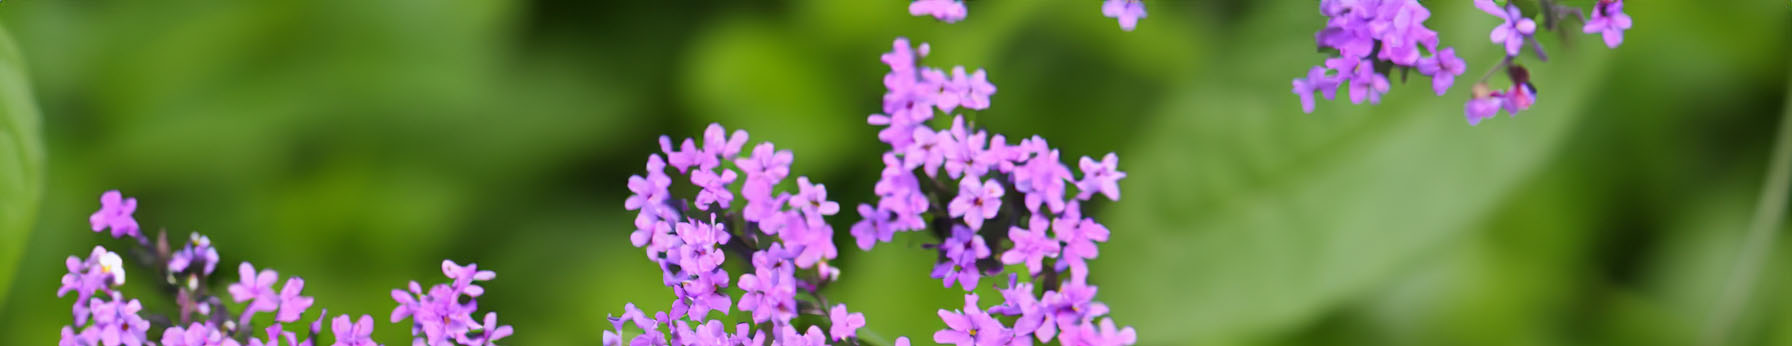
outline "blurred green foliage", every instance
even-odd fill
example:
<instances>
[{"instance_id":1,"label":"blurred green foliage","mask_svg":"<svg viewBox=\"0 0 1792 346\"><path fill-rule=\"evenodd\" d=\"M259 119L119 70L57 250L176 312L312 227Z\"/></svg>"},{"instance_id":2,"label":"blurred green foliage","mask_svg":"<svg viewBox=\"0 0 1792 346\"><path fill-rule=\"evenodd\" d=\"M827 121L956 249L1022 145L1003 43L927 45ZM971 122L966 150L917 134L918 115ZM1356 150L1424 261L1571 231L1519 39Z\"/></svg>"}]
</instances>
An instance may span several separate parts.
<instances>
[{"instance_id":1,"label":"blurred green foliage","mask_svg":"<svg viewBox=\"0 0 1792 346\"><path fill-rule=\"evenodd\" d=\"M1542 94L1537 109L1469 128L1460 114L1468 83L1499 58L1485 34L1496 22L1464 1L1431 1L1431 26L1470 63L1470 71L1446 97L1433 96L1424 77L1401 83L1378 106L1322 101L1314 114L1302 114L1287 82L1321 60L1310 39L1322 22L1311 1L1161 1L1135 32L1121 32L1093 0L973 1L967 21L948 25L906 15L904 0L675 1L653 2L465 0L57 1L12 0L0 4L0 18L19 48L0 48L0 252L0 345L52 344L71 302L53 297L63 258L98 244L124 246L86 229L100 191L117 188L142 200L136 217L148 229L211 234L228 265L244 260L309 279L308 291L334 313L385 315L393 305L385 292L410 280L436 281L440 258L477 262L499 273L482 305L517 327L516 345L596 344L606 316L632 301L657 309L670 301L652 266L627 244L626 177L640 170L658 135L693 136L715 121L797 152L795 172L828 184L833 198L849 206L871 199L880 148L863 116L877 110L884 68L876 59L897 35L934 43L927 64L986 67L1000 92L976 121L1011 137L1040 133L1070 156L1121 153L1125 199L1090 206L1114 230L1093 277L1119 323L1136 325L1143 344L1641 345L1694 343L1729 272L1760 187L1774 125L1787 110L1792 18L1784 2L1635 2L1626 7L1638 24L1615 51L1580 33L1542 38L1554 61L1527 63ZM842 247L843 281L828 294L867 314L872 341L905 335L924 342L939 325L933 309L957 307L958 291L928 278L923 235L906 234L870 253ZM1778 244L1731 339L1741 344L1792 344L1792 280L1792 244ZM375 338L402 345L405 327L380 323ZM855 214L834 218L843 245ZM150 292L140 279L127 292Z\"/></svg>"}]
</instances>

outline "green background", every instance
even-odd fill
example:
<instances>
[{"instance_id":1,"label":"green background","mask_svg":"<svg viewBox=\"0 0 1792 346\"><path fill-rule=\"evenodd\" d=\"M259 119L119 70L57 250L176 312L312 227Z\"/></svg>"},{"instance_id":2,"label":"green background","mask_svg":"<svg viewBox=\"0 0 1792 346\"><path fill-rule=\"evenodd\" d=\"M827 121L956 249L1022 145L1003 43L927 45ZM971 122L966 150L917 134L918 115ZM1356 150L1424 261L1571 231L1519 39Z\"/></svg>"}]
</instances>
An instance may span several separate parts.
<instances>
[{"instance_id":1,"label":"green background","mask_svg":"<svg viewBox=\"0 0 1792 346\"><path fill-rule=\"evenodd\" d=\"M950 25L907 15L903 0L676 1L340 0L278 1L184 0L10 0L0 4L0 23L12 40L0 53L0 269L0 345L52 345L72 301L54 297L64 257L123 243L86 230L99 193L114 188L141 199L136 216L147 230L209 233L224 257L216 284L232 281L239 260L307 278L307 291L332 312L375 315L378 341L405 345L407 327L382 322L394 304L386 293L410 280L437 281L442 257L498 271L481 306L518 328L509 345L591 345L626 301L662 310L672 297L649 262L626 241L633 217L622 208L626 177L641 170L659 135L696 136L712 121L796 151L795 173L823 182L846 208L871 199L881 148L863 117L879 109L882 54L897 35L934 43L925 65L984 67L999 91L977 121L1012 138L1040 133L1070 156L1120 153L1123 200L1090 206L1114 234L1094 264L1094 279L1119 322L1137 327L1141 344L1678 345L1698 343L1733 268L1761 190L1776 125L1788 114L1792 12L1785 1L1636 1L1626 6L1637 24L1615 51L1577 30L1542 38L1554 61L1524 60L1542 94L1534 110L1469 127L1461 116L1468 85L1500 55L1486 35L1498 21L1462 1L1429 1L1432 28L1470 64L1449 95L1437 97L1418 75L1373 106L1322 100L1314 114L1302 114L1288 82L1322 60L1310 40L1323 21L1311 1L1148 1L1150 15L1130 34L1100 14L1097 0L972 0L968 20ZM850 211L834 218L845 279L826 293L867 315L870 338L930 340L938 308L957 307L961 291L925 277L932 255L917 248L925 236L908 233L868 254L850 245ZM1792 344L1792 237L1779 237L1728 336L1736 344ZM145 280L135 279L126 292L151 292Z\"/></svg>"}]
</instances>

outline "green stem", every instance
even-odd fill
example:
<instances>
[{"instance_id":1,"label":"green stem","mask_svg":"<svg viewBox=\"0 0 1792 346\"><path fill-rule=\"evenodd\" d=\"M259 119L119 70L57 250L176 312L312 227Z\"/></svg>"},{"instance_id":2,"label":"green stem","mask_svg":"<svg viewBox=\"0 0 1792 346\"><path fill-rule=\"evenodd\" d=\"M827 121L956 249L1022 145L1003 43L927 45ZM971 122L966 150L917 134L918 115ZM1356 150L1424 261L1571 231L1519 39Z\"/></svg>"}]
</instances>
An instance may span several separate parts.
<instances>
[{"instance_id":1,"label":"green stem","mask_svg":"<svg viewBox=\"0 0 1792 346\"><path fill-rule=\"evenodd\" d=\"M1789 180L1792 180L1792 104L1789 104L1781 121L1764 183L1753 219L1730 277L1726 282L1715 306L1710 324L1702 340L1701 345L1725 345L1732 330L1771 251L1784 217L1783 212L1786 207Z\"/></svg>"}]
</instances>

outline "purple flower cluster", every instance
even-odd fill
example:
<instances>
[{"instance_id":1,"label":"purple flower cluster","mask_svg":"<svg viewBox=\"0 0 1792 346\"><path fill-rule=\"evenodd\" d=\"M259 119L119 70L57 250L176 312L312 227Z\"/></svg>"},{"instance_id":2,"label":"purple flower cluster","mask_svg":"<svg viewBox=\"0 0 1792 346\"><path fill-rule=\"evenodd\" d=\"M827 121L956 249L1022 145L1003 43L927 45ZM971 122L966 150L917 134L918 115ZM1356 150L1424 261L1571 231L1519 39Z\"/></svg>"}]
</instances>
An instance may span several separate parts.
<instances>
[{"instance_id":1,"label":"purple flower cluster","mask_svg":"<svg viewBox=\"0 0 1792 346\"><path fill-rule=\"evenodd\" d=\"M315 346L328 311L318 313L303 341L297 333L286 331L284 324L299 322L315 300L303 294L305 280L291 276L276 290L280 275L272 269L257 270L253 263L240 263L237 281L226 286L232 302L240 304L237 314L206 286L220 258L209 237L195 233L178 249L170 246L165 232L158 235L153 245L141 235L132 217L137 201L110 190L101 196L101 209L90 218L95 230L112 229L114 239L128 235L137 240L134 251L144 268L152 271L163 291L171 292L178 309L167 314L148 313L137 299L127 299L119 289L126 279L122 256L97 245L87 258L70 256L66 262L68 270L57 293L59 297L75 293L73 325L63 326L59 346L135 346L156 344L149 334L152 319L161 325L159 341L161 346L278 346L282 337L290 346ZM430 329L431 321L442 321L435 326L460 323L439 329L462 345L489 345L511 333L511 326L496 326L495 313L488 313L482 325L463 314L449 315L445 311L470 313L484 289L472 283L491 279L495 274L470 266L462 267L446 261L443 270L455 282L437 286L444 294L413 299L400 311L413 311L419 325L413 330ZM363 315L356 321L347 315L338 315L333 322L334 346L376 346L370 336L374 325L371 316ZM255 316L263 311L275 315L262 331L266 337L256 337ZM449 345L434 339L417 338L416 345ZM443 302L446 307L426 305ZM401 313L394 311L394 323ZM419 286L412 282L413 292Z\"/></svg>"},{"instance_id":2,"label":"purple flower cluster","mask_svg":"<svg viewBox=\"0 0 1792 346\"><path fill-rule=\"evenodd\" d=\"M929 246L940 254L931 275L949 287L956 283L967 292L975 290L982 277L1000 273L1005 265L1023 265L1034 283L1021 283L1016 272L1003 304L987 309L976 306L977 295L968 293L964 310L939 312L948 329L935 334L935 342L965 345L990 345L1057 340L1064 344L1130 344L1136 341L1130 329L1103 334L1095 319L1106 314L1106 306L1093 301L1095 287L1088 285L1088 260L1098 257L1098 243L1108 241L1109 229L1083 214L1082 206L1098 194L1117 201L1120 196L1119 181L1125 177L1113 152L1099 159L1082 157L1079 163L1080 178L1060 159L1061 153L1038 135L1011 143L1004 136L973 128L963 116L954 116L950 127L936 129L930 125L935 109L951 114L950 100L967 96L986 100L989 94L958 95L953 88L931 85L928 71L940 69L917 67L913 51L927 51L926 44L912 50L907 40L899 38L881 60L892 69L885 77L884 113L868 116L869 124L883 127L877 137L891 147L882 155L885 167L874 189L879 201L857 207L863 219L851 230L861 248L867 250L898 232L929 230L942 241ZM986 101L968 109L987 109ZM1039 326L1046 321L1054 322L1050 327Z\"/></svg>"},{"instance_id":3,"label":"purple flower cluster","mask_svg":"<svg viewBox=\"0 0 1792 346\"><path fill-rule=\"evenodd\" d=\"M827 187L802 176L795 177L796 192L776 190L789 177L794 155L767 142L758 143L747 153L748 134L740 129L730 133L718 124L710 124L701 140L690 137L677 142L666 136L660 138L662 152L648 156L647 174L628 177L631 194L625 201L625 209L636 211L635 230L629 238L634 246L645 249L647 257L661 268L662 283L673 289L675 297L668 312L647 313L628 303L622 317L611 318L615 329L603 332L605 345L731 345L741 344L762 345L767 339L779 344L804 345L825 343L830 332L836 341L852 339L865 323L863 315L846 311L844 305L836 305L831 312L823 312L819 289L839 277L839 270L827 263L837 256L833 228L825 219L840 212L840 204L829 200ZM738 284L742 293L737 306L723 289L730 286L732 276L722 267L730 254L751 261L752 272L739 275ZM730 330L722 322L709 319L713 310L726 315L734 308L751 314L754 323L770 323L765 329L753 331L753 324L740 323ZM802 330L792 321L801 314L832 316L831 330L814 325ZM697 188L694 198L684 199L670 195L675 174ZM627 341L622 337L625 323L644 331ZM967 96L954 104L974 105L981 101ZM799 294L806 294L816 300L799 300Z\"/></svg>"},{"instance_id":4,"label":"purple flower cluster","mask_svg":"<svg viewBox=\"0 0 1792 346\"><path fill-rule=\"evenodd\" d=\"M967 15L967 8L961 0L916 0L910 4L909 9L910 14L914 16L931 16L938 20L948 23L955 23L964 19Z\"/></svg>"},{"instance_id":5,"label":"purple flower cluster","mask_svg":"<svg viewBox=\"0 0 1792 346\"><path fill-rule=\"evenodd\" d=\"M1470 124L1474 126L1504 110L1510 117L1530 108L1537 99L1536 89L1531 83L1528 72L1516 62L1526 43L1530 44L1538 60L1548 60L1541 45L1533 39L1538 29L1553 29L1556 23L1548 22L1541 26L1534 20L1526 16L1519 7L1509 2L1503 7L1493 0L1475 0L1475 7L1502 20L1490 33L1490 41L1505 48L1506 56L1493 70L1505 69L1511 85L1504 89L1494 89L1487 86L1484 80L1476 84L1470 99L1464 104L1464 114ZM1591 34L1601 34L1608 47L1615 48L1622 42L1623 32L1631 27L1631 18L1622 11L1623 5L1621 0L1601 0L1593 7L1591 18L1584 18L1583 32ZM1581 9L1560 5L1553 1L1546 0L1539 3L1542 11L1556 14L1545 18L1581 15Z\"/></svg>"},{"instance_id":6,"label":"purple flower cluster","mask_svg":"<svg viewBox=\"0 0 1792 346\"><path fill-rule=\"evenodd\" d=\"M301 277L289 277L278 293L272 289L278 277L277 272L271 269L256 272L252 264L244 261L239 267L239 282L229 285L227 289L236 303L250 302L240 313L239 324L246 325L257 312L275 312L275 321L283 323L297 322L301 319L301 315L313 305L314 299L310 297L301 295L305 282Z\"/></svg>"},{"instance_id":7,"label":"purple flower cluster","mask_svg":"<svg viewBox=\"0 0 1792 346\"><path fill-rule=\"evenodd\" d=\"M1449 48L1440 49L1436 32L1426 27L1424 23L1430 16L1430 11L1416 0L1325 0L1320 3L1320 12L1328 18L1325 27L1314 35L1319 48L1333 50L1337 56L1326 59L1323 64L1311 68L1306 77L1294 79L1292 92L1300 98L1303 111L1310 113L1314 110L1314 93L1319 93L1329 100L1334 98L1339 88L1347 88L1352 103L1359 104L1365 101L1377 104L1390 87L1387 75L1393 69L1416 70L1432 78L1434 91L1441 96L1454 83L1454 77L1465 72L1464 62Z\"/></svg>"},{"instance_id":8,"label":"purple flower cluster","mask_svg":"<svg viewBox=\"0 0 1792 346\"><path fill-rule=\"evenodd\" d=\"M417 281L409 281L408 290L393 289L390 296L399 304L390 314L390 322L397 323L406 319L412 320L413 345L443 346L448 345L481 346L491 345L495 341L512 334L512 327L496 325L496 312L487 312L482 323L474 318L478 305L477 299L485 293L484 288L475 283L494 279L496 275L493 271L479 270L477 264L470 263L462 266L450 260L444 260L441 265L443 274L451 281L431 286L426 292ZM346 315L335 320L333 327L340 337L344 330L351 330L359 335L364 335L371 330L371 319L364 317L350 328Z\"/></svg>"},{"instance_id":9,"label":"purple flower cluster","mask_svg":"<svg viewBox=\"0 0 1792 346\"><path fill-rule=\"evenodd\" d=\"M964 19L967 15L967 7L962 0L913 0L908 7L909 13L913 16L929 16L946 23L955 23ZM1124 31L1130 31L1134 30L1139 20L1147 16L1143 0L1103 0L1101 8L1104 17L1115 18Z\"/></svg>"},{"instance_id":10,"label":"purple flower cluster","mask_svg":"<svg viewBox=\"0 0 1792 346\"><path fill-rule=\"evenodd\" d=\"M200 265L203 269L203 275L208 276L213 273L219 260L217 250L213 248L209 237L195 232L190 234L189 240L183 248L174 253L172 259L167 264L169 272L184 272L194 265Z\"/></svg>"},{"instance_id":11,"label":"purple flower cluster","mask_svg":"<svg viewBox=\"0 0 1792 346\"><path fill-rule=\"evenodd\" d=\"M116 287L125 283L125 273L121 259L117 254L102 247L96 247L86 259L71 256L66 261L69 272L62 277L62 285L58 290L59 298L72 291L78 295L72 310L74 315L73 325L63 327L60 345L100 345L111 346L124 345L137 346L146 343L149 324L140 314L143 305L136 299L126 301Z\"/></svg>"}]
</instances>

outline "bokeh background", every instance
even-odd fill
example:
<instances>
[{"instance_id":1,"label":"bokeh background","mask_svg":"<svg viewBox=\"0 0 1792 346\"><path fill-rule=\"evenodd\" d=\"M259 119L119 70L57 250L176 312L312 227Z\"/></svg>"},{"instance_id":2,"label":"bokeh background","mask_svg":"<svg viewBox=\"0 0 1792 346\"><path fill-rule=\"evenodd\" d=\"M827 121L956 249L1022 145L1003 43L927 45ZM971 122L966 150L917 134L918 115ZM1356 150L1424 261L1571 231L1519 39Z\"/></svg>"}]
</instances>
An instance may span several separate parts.
<instances>
[{"instance_id":1,"label":"bokeh background","mask_svg":"<svg viewBox=\"0 0 1792 346\"><path fill-rule=\"evenodd\" d=\"M985 67L1000 91L978 121L1010 138L1040 133L1072 156L1120 153L1125 198L1091 207L1113 231L1093 274L1117 321L1138 327L1141 344L1586 345L1698 344L1737 261L1766 173L1775 128L1787 115L1792 16L1785 1L1631 1L1636 27L1615 51L1580 33L1542 38L1555 60L1526 61L1542 94L1535 110L1469 127L1461 115L1468 83L1499 59L1486 34L1498 22L1463 1L1430 1L1432 26L1471 66L1448 96L1434 96L1423 76L1400 84L1376 107L1323 100L1314 114L1302 114L1287 82L1321 61L1310 35L1323 24L1313 1L1153 1L1137 32L1123 32L1090 0L972 0L969 20L951 25L906 15L904 0L671 1L361 0L10 0L0 4L0 24L12 42L1 51L0 204L0 345L52 345L71 301L54 297L65 256L122 243L86 230L101 191L118 188L142 201L135 217L149 230L208 233L224 255L217 286L234 280L234 263L248 261L308 279L307 291L332 312L385 316L394 305L386 293L410 280L439 281L439 260L473 261L500 274L481 305L517 328L514 345L596 345L606 317L631 301L662 310L671 297L639 250L628 246L625 177L640 171L658 135L695 136L714 121L797 152L795 171L829 185L832 198L849 206L871 199L881 144L863 118L879 109L881 54L898 35L934 43L926 65ZM929 278L923 234L906 234L870 253L853 248L844 230L858 218L850 212L835 217L845 281L826 293L867 314L874 337L927 339L939 325L934 309L957 307L959 291ZM1728 334L1734 344L1792 344L1792 237L1778 237ZM381 322L375 337L388 344L405 344L407 327ZM149 292L141 278L126 290Z\"/></svg>"}]
</instances>

